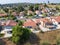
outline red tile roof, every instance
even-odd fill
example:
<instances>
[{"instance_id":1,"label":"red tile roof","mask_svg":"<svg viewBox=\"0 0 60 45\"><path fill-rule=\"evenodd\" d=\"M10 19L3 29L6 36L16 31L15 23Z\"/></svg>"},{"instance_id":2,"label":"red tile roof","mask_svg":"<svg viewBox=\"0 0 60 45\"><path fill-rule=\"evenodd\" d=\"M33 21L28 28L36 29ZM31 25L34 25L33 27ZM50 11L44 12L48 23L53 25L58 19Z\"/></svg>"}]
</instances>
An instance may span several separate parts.
<instances>
[{"instance_id":1,"label":"red tile roof","mask_svg":"<svg viewBox=\"0 0 60 45\"><path fill-rule=\"evenodd\" d=\"M41 19L41 21L45 22L43 23L49 22L49 19L45 18Z\"/></svg>"},{"instance_id":2,"label":"red tile roof","mask_svg":"<svg viewBox=\"0 0 60 45\"><path fill-rule=\"evenodd\" d=\"M7 14L0 14L0 17L5 16L7 16Z\"/></svg>"},{"instance_id":3,"label":"red tile roof","mask_svg":"<svg viewBox=\"0 0 60 45\"><path fill-rule=\"evenodd\" d=\"M40 23L40 19L36 19L36 23Z\"/></svg>"},{"instance_id":4,"label":"red tile roof","mask_svg":"<svg viewBox=\"0 0 60 45\"><path fill-rule=\"evenodd\" d=\"M41 21L45 23L50 22L51 22L49 19L45 18L40 18L38 19L34 19L35 24L36 23L40 23Z\"/></svg>"},{"instance_id":5,"label":"red tile roof","mask_svg":"<svg viewBox=\"0 0 60 45\"><path fill-rule=\"evenodd\" d=\"M40 18L35 20L37 21L35 22L40 23L38 22L43 21L44 23L49 22L50 22L49 19L45 18Z\"/></svg>"},{"instance_id":6,"label":"red tile roof","mask_svg":"<svg viewBox=\"0 0 60 45\"><path fill-rule=\"evenodd\" d=\"M60 16L58 16L54 18L57 22L60 22Z\"/></svg>"},{"instance_id":7,"label":"red tile roof","mask_svg":"<svg viewBox=\"0 0 60 45\"><path fill-rule=\"evenodd\" d=\"M26 20L28 21L24 22L23 26L27 27L28 26L36 27L36 23L32 20Z\"/></svg>"},{"instance_id":8,"label":"red tile roof","mask_svg":"<svg viewBox=\"0 0 60 45\"><path fill-rule=\"evenodd\" d=\"M17 24L18 23L12 20L8 20L5 24L5 26L16 26Z\"/></svg>"},{"instance_id":9,"label":"red tile roof","mask_svg":"<svg viewBox=\"0 0 60 45\"><path fill-rule=\"evenodd\" d=\"M60 16L54 16L49 18L56 20L58 22L60 22Z\"/></svg>"}]
</instances>

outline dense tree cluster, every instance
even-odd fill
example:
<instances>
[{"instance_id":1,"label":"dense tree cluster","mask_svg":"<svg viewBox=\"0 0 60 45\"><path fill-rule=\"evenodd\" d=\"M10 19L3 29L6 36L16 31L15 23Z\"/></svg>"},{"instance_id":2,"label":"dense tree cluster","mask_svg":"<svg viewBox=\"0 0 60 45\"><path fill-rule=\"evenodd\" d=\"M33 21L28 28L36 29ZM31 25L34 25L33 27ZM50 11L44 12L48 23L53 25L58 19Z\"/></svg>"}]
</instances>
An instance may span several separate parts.
<instances>
[{"instance_id":1,"label":"dense tree cluster","mask_svg":"<svg viewBox=\"0 0 60 45\"><path fill-rule=\"evenodd\" d=\"M31 31L29 29L21 27L21 26L18 25L14 27L12 31L12 41L17 44L18 43L26 41L28 38L29 40L29 38Z\"/></svg>"}]
</instances>

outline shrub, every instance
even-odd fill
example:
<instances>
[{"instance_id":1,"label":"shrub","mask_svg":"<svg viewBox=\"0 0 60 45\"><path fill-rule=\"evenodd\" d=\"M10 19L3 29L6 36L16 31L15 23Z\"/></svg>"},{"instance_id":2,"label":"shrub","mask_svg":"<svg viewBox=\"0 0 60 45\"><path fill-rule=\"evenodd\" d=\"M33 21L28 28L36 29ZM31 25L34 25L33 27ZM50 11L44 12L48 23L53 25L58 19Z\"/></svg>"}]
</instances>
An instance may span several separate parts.
<instances>
[{"instance_id":1,"label":"shrub","mask_svg":"<svg viewBox=\"0 0 60 45\"><path fill-rule=\"evenodd\" d=\"M5 34L0 34L0 37L3 37L4 35Z\"/></svg>"},{"instance_id":2,"label":"shrub","mask_svg":"<svg viewBox=\"0 0 60 45\"><path fill-rule=\"evenodd\" d=\"M43 45L52 45L48 42L46 41L41 44Z\"/></svg>"},{"instance_id":3,"label":"shrub","mask_svg":"<svg viewBox=\"0 0 60 45\"><path fill-rule=\"evenodd\" d=\"M41 29L40 33L44 33Z\"/></svg>"},{"instance_id":4,"label":"shrub","mask_svg":"<svg viewBox=\"0 0 60 45\"><path fill-rule=\"evenodd\" d=\"M57 40L57 45L60 45L60 39Z\"/></svg>"}]
</instances>

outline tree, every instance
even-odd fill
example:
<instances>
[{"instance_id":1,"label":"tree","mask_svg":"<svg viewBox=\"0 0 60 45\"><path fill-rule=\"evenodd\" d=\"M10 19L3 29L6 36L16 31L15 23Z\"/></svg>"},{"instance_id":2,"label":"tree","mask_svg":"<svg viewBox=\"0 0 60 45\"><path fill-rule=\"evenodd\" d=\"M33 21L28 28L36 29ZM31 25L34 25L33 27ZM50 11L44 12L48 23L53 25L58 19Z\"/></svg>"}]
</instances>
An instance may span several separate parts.
<instances>
[{"instance_id":1,"label":"tree","mask_svg":"<svg viewBox=\"0 0 60 45\"><path fill-rule=\"evenodd\" d=\"M48 7L48 6L45 2L44 7Z\"/></svg>"},{"instance_id":2,"label":"tree","mask_svg":"<svg viewBox=\"0 0 60 45\"><path fill-rule=\"evenodd\" d=\"M57 40L57 45L60 45L60 39Z\"/></svg>"},{"instance_id":3,"label":"tree","mask_svg":"<svg viewBox=\"0 0 60 45\"><path fill-rule=\"evenodd\" d=\"M18 21L18 25L21 26L22 26L24 21L22 20L16 20L17 23Z\"/></svg>"},{"instance_id":4,"label":"tree","mask_svg":"<svg viewBox=\"0 0 60 45\"><path fill-rule=\"evenodd\" d=\"M12 41L17 44L21 42L25 42L29 37L31 32L29 29L21 27L21 26L18 25L14 27L12 31Z\"/></svg>"},{"instance_id":5,"label":"tree","mask_svg":"<svg viewBox=\"0 0 60 45\"><path fill-rule=\"evenodd\" d=\"M23 42L29 39L29 38L31 31L29 29L25 28L23 28L23 33L21 37L21 40L19 41Z\"/></svg>"},{"instance_id":6,"label":"tree","mask_svg":"<svg viewBox=\"0 0 60 45\"><path fill-rule=\"evenodd\" d=\"M34 10L39 10L39 5L37 3L34 7Z\"/></svg>"},{"instance_id":7,"label":"tree","mask_svg":"<svg viewBox=\"0 0 60 45\"><path fill-rule=\"evenodd\" d=\"M23 25L23 21L19 20L18 21L18 25L21 26Z\"/></svg>"},{"instance_id":8,"label":"tree","mask_svg":"<svg viewBox=\"0 0 60 45\"><path fill-rule=\"evenodd\" d=\"M16 17L12 15L8 15L8 19L15 20L16 18Z\"/></svg>"},{"instance_id":9,"label":"tree","mask_svg":"<svg viewBox=\"0 0 60 45\"><path fill-rule=\"evenodd\" d=\"M41 44L43 45L52 45L48 42L46 41Z\"/></svg>"},{"instance_id":10,"label":"tree","mask_svg":"<svg viewBox=\"0 0 60 45\"><path fill-rule=\"evenodd\" d=\"M24 8L22 6L18 6L17 8L17 12L25 11L24 10Z\"/></svg>"},{"instance_id":11,"label":"tree","mask_svg":"<svg viewBox=\"0 0 60 45\"><path fill-rule=\"evenodd\" d=\"M56 10L59 10L59 7L56 6Z\"/></svg>"},{"instance_id":12,"label":"tree","mask_svg":"<svg viewBox=\"0 0 60 45\"><path fill-rule=\"evenodd\" d=\"M48 4L50 4L50 1L48 1Z\"/></svg>"},{"instance_id":13,"label":"tree","mask_svg":"<svg viewBox=\"0 0 60 45\"><path fill-rule=\"evenodd\" d=\"M9 9L7 8L3 8L3 9L7 14L9 11Z\"/></svg>"},{"instance_id":14,"label":"tree","mask_svg":"<svg viewBox=\"0 0 60 45\"><path fill-rule=\"evenodd\" d=\"M11 8L15 11L17 11L17 7L15 7Z\"/></svg>"},{"instance_id":15,"label":"tree","mask_svg":"<svg viewBox=\"0 0 60 45\"><path fill-rule=\"evenodd\" d=\"M34 11L33 7L34 8L31 4L31 6L29 6L29 10Z\"/></svg>"},{"instance_id":16,"label":"tree","mask_svg":"<svg viewBox=\"0 0 60 45\"><path fill-rule=\"evenodd\" d=\"M12 35L12 41L17 44L19 42L20 38L20 36L21 36L23 32L22 32L20 27L18 25L14 27L13 26Z\"/></svg>"}]
</instances>

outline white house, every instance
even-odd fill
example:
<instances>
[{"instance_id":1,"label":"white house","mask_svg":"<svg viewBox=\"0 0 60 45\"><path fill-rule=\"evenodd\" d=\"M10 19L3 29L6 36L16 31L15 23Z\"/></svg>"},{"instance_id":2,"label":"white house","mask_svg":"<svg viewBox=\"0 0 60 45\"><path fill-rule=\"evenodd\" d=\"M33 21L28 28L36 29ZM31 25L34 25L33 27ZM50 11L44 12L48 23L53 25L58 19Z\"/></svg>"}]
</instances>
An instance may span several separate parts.
<instances>
[{"instance_id":1,"label":"white house","mask_svg":"<svg viewBox=\"0 0 60 45\"><path fill-rule=\"evenodd\" d=\"M60 16L55 16L57 17L51 17L50 19L52 20L53 24L57 25L57 29L60 29Z\"/></svg>"},{"instance_id":2,"label":"white house","mask_svg":"<svg viewBox=\"0 0 60 45\"><path fill-rule=\"evenodd\" d=\"M4 34L4 38L7 37L11 37L12 35L12 30L13 26L16 26L17 24L18 23L12 20L7 20L4 25L3 28L4 29L0 32Z\"/></svg>"},{"instance_id":3,"label":"white house","mask_svg":"<svg viewBox=\"0 0 60 45\"><path fill-rule=\"evenodd\" d=\"M0 32L3 34L5 35L3 37L5 38L13 36L12 35L12 29L5 29Z\"/></svg>"},{"instance_id":4,"label":"white house","mask_svg":"<svg viewBox=\"0 0 60 45\"><path fill-rule=\"evenodd\" d=\"M35 23L37 21L38 24L40 22L39 26L42 31L49 31L57 29L56 28L54 24L53 25L52 21L49 20L51 19L45 18L39 18L41 19L36 19Z\"/></svg>"}]
</instances>

